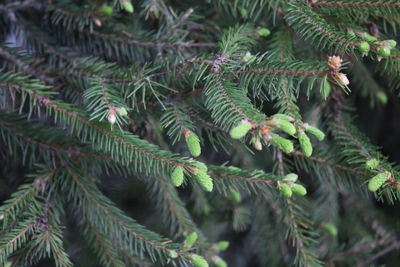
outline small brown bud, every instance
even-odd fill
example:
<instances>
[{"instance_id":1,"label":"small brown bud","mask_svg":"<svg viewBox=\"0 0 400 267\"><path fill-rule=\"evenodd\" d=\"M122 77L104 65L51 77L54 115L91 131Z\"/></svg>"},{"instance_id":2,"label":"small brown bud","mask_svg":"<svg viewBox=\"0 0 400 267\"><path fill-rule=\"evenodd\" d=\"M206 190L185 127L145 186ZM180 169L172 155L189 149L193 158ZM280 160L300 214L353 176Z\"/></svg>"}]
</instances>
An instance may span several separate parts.
<instances>
[{"instance_id":1,"label":"small brown bud","mask_svg":"<svg viewBox=\"0 0 400 267\"><path fill-rule=\"evenodd\" d=\"M261 127L261 132L262 136L266 136L270 135L271 131L270 127L269 127L265 125Z\"/></svg>"},{"instance_id":2,"label":"small brown bud","mask_svg":"<svg viewBox=\"0 0 400 267\"><path fill-rule=\"evenodd\" d=\"M329 68L332 70L338 70L341 66L343 61L340 56L329 56L328 59L328 63L327 63Z\"/></svg>"},{"instance_id":3,"label":"small brown bud","mask_svg":"<svg viewBox=\"0 0 400 267\"><path fill-rule=\"evenodd\" d=\"M108 120L111 124L115 124L116 120L116 116L115 111L111 110L113 111L109 111L107 119L108 119Z\"/></svg>"},{"instance_id":4,"label":"small brown bud","mask_svg":"<svg viewBox=\"0 0 400 267\"><path fill-rule=\"evenodd\" d=\"M99 27L103 26L102 25L102 23L100 19L96 17L93 17L92 20L95 25Z\"/></svg>"}]
</instances>

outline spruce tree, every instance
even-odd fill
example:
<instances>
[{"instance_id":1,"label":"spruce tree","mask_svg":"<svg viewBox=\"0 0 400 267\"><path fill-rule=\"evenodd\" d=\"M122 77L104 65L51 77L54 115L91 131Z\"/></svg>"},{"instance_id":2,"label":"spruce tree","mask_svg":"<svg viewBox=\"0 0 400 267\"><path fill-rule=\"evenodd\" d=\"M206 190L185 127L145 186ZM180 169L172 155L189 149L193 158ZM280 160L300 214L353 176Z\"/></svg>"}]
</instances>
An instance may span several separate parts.
<instances>
[{"instance_id":1,"label":"spruce tree","mask_svg":"<svg viewBox=\"0 0 400 267\"><path fill-rule=\"evenodd\" d=\"M2 0L0 4L0 198L0 266L228 266L345 266L398 265L400 242L397 208L400 195L400 169L390 149L382 149L383 141L376 136L400 140L394 131L385 134L389 122L375 123L383 114L397 116L400 81L400 52L396 43L400 22L400 0L107 0Z\"/></svg>"}]
</instances>

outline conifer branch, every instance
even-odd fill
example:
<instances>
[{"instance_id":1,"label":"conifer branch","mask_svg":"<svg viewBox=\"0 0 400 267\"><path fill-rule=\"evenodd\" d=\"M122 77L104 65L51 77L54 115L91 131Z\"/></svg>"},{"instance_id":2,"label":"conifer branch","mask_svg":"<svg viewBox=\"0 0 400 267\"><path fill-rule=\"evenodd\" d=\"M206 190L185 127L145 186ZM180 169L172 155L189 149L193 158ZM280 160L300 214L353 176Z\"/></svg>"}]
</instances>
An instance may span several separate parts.
<instances>
[{"instance_id":1,"label":"conifer branch","mask_svg":"<svg viewBox=\"0 0 400 267\"><path fill-rule=\"evenodd\" d=\"M376 147L370 144L369 140L358 131L351 123L351 118L342 110L343 106L343 95L337 92L335 96L331 98L331 108L333 112L333 118L332 123L329 124L330 130L335 133L334 136L343 150L343 154L347 159L348 163L353 164L359 169L368 169L371 176L375 175L378 173L387 173L388 177L385 189L385 197L391 202L397 199L396 194L393 189L397 188L399 174L392 164L388 162L386 157L381 154ZM368 160L375 160L379 163L371 168L368 166Z\"/></svg>"},{"instance_id":2,"label":"conifer branch","mask_svg":"<svg viewBox=\"0 0 400 267\"><path fill-rule=\"evenodd\" d=\"M393 1L314 1L316 2L311 1L310 4L313 7L345 7L350 8L355 7L374 8L379 7L396 8L400 8L400 3Z\"/></svg>"},{"instance_id":3,"label":"conifer branch","mask_svg":"<svg viewBox=\"0 0 400 267\"><path fill-rule=\"evenodd\" d=\"M50 84L54 84L54 79L42 74L37 75L37 71L17 57L10 52L0 46L0 57L2 57L12 63L22 72L28 75L30 75Z\"/></svg>"},{"instance_id":4,"label":"conifer branch","mask_svg":"<svg viewBox=\"0 0 400 267\"><path fill-rule=\"evenodd\" d=\"M34 231L36 222L35 218L30 218L20 222L12 230L5 235L0 238L0 264L4 264L10 255L17 250L26 243L30 235L32 235Z\"/></svg>"},{"instance_id":5,"label":"conifer branch","mask_svg":"<svg viewBox=\"0 0 400 267\"><path fill-rule=\"evenodd\" d=\"M85 219L84 224L84 235L88 242L93 248L98 256L100 263L105 266L110 267L114 266L118 267L122 267L126 266L119 258L117 252L114 248L111 243L97 228L97 227L92 224L90 220Z\"/></svg>"},{"instance_id":6,"label":"conifer branch","mask_svg":"<svg viewBox=\"0 0 400 267\"><path fill-rule=\"evenodd\" d=\"M273 190L270 190L276 185L276 181L278 177L263 172L258 170L251 172L247 172L238 168L233 167L225 167L209 166L209 175L214 179L216 186L217 190L224 194L224 195L228 195L229 189L242 190L248 193L251 193L256 195L260 193L269 195L272 194Z\"/></svg>"},{"instance_id":7,"label":"conifer branch","mask_svg":"<svg viewBox=\"0 0 400 267\"><path fill-rule=\"evenodd\" d=\"M29 95L34 103L38 102L46 107L48 111L52 113L64 123L69 124L71 128L71 132L77 131L78 134L83 131L83 126L87 127L91 131L86 133L81 137L83 141L92 136L92 141L100 145L105 141L108 143L113 142L120 145L123 149L119 151L126 153L125 155L119 154L115 155L115 150L111 149L107 144L104 148L107 153L111 153L116 160L124 162L126 164L133 163L141 172L142 166L137 162L144 160L155 163L155 168L153 171L158 172L166 164L172 166L176 166L180 165L185 166L190 169L191 165L185 160L179 159L173 154L165 151L160 153L158 149L156 151L154 145L151 145L135 136L125 133L122 134L115 131L111 131L105 128L102 125L91 122L85 117L84 112L72 108L68 105L49 99L49 93L44 91L34 91L23 86L9 83L0 83L0 88L4 87L15 90L20 91ZM143 156L137 157L133 155L137 153ZM81 123L80 126L77 122Z\"/></svg>"},{"instance_id":8,"label":"conifer branch","mask_svg":"<svg viewBox=\"0 0 400 267\"><path fill-rule=\"evenodd\" d=\"M123 44L130 45L135 45L144 47L159 48L185 48L200 47L198 48L205 47L216 47L216 44L212 43L205 43L183 42L150 42L137 40L130 38L129 39L115 34L107 33L102 33L97 31L93 31L89 33L96 37L106 40L112 40Z\"/></svg>"},{"instance_id":9,"label":"conifer branch","mask_svg":"<svg viewBox=\"0 0 400 267\"><path fill-rule=\"evenodd\" d=\"M138 253L142 255L144 251L152 261L160 260L164 261L170 250L175 250L179 257L186 258L190 258L188 253L184 251L171 241L162 237L157 234L146 229L142 226L138 224L132 219L122 214L120 210L113 206L110 200L103 196L101 192L90 182L83 180L82 177L76 169L67 168L67 175L65 183L69 183L71 188L79 191L75 192L79 204L76 208L80 209L82 213L87 214L88 218L93 222L103 231L105 235L110 235L114 236L113 240L130 251ZM66 192L70 197L72 192ZM133 238L134 242L129 239Z\"/></svg>"},{"instance_id":10,"label":"conifer branch","mask_svg":"<svg viewBox=\"0 0 400 267\"><path fill-rule=\"evenodd\" d=\"M299 203L294 203L288 198L284 198L285 211L282 215L284 216L284 220L288 227L287 232L287 238L291 243L291 244L296 250L296 255L295 262L302 266L322 266L322 262L318 259L314 251L310 247L317 237L317 234L311 231L312 226L309 218L308 218L304 208L299 205ZM277 157L277 171L281 176L285 176L285 169L282 152L278 150Z\"/></svg>"},{"instance_id":11,"label":"conifer branch","mask_svg":"<svg viewBox=\"0 0 400 267\"><path fill-rule=\"evenodd\" d=\"M0 5L0 11L16 11L22 9L29 8L33 8L40 9L43 4L42 1L30 0L26 0L24 1L14 1L11 3L6 4L4 5Z\"/></svg>"},{"instance_id":12,"label":"conifer branch","mask_svg":"<svg viewBox=\"0 0 400 267\"><path fill-rule=\"evenodd\" d=\"M285 18L292 27L306 39L314 40L317 45L322 48L331 48L329 49L338 48L347 53L353 53L354 48L358 47L359 43L355 37L348 36L333 27L311 9L305 1L296 1L298 0L289 2L288 12L285 16ZM304 27L308 27L307 31L302 30Z\"/></svg>"},{"instance_id":13,"label":"conifer branch","mask_svg":"<svg viewBox=\"0 0 400 267\"><path fill-rule=\"evenodd\" d=\"M197 227L191 218L190 214L186 209L183 202L180 200L179 196L171 183L164 178L160 177L159 178L153 179L148 183L148 189L153 197L157 201L156 205L160 210L163 218L166 224L169 225L171 232L174 236L179 236L184 234L182 233L191 233L197 231Z\"/></svg>"},{"instance_id":14,"label":"conifer branch","mask_svg":"<svg viewBox=\"0 0 400 267\"><path fill-rule=\"evenodd\" d=\"M53 173L46 172L42 173L39 173L33 182L21 185L16 192L12 194L10 199L6 200L0 208L0 214L2 218L1 223L1 227L4 231L8 227L16 220L16 218L26 211L37 211L41 209L41 205L38 200L40 194L43 193L43 188L46 184L52 174Z\"/></svg>"},{"instance_id":15,"label":"conifer branch","mask_svg":"<svg viewBox=\"0 0 400 267\"><path fill-rule=\"evenodd\" d=\"M334 163L332 162L328 159L316 156L314 156L306 157L302 152L295 150L295 151L291 153L296 157L300 157L308 161L313 161L319 164L322 164L327 166L338 170L360 175L365 175L365 172L355 169L339 164Z\"/></svg>"},{"instance_id":16,"label":"conifer branch","mask_svg":"<svg viewBox=\"0 0 400 267\"><path fill-rule=\"evenodd\" d=\"M17 264L27 265L36 264L43 258L50 258L54 260L55 266L60 267L70 267L74 265L69 258L63 247L62 232L59 223L55 222L53 218L48 218L44 219L40 217L36 223L37 228L39 228L32 237L32 239L29 243L29 249L25 252L22 258L17 258L16 260ZM42 226L38 221L42 220L46 223ZM51 214L50 217L54 217ZM22 255L17 255L20 257Z\"/></svg>"}]
</instances>

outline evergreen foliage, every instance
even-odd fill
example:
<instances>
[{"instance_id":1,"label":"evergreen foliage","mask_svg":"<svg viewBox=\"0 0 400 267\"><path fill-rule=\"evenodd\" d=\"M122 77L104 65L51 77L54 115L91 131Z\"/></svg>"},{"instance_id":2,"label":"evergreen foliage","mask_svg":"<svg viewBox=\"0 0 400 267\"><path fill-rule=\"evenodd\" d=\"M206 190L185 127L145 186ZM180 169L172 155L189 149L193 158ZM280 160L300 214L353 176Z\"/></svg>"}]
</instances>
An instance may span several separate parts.
<instances>
[{"instance_id":1,"label":"evergreen foliage","mask_svg":"<svg viewBox=\"0 0 400 267\"><path fill-rule=\"evenodd\" d=\"M111 0L105 1L35 0L5 1L0 2L0 192L0 266L68 266L218 266L370 266L398 264L400 243L398 217L393 211L400 199L400 167L395 157L377 145L376 135L384 131L371 131L369 123L380 111L390 112L392 106L397 107L400 83L400 51L397 47L397 34L400 22L400 1L396 0L213 0ZM398 143L398 136L394 133L390 136Z\"/></svg>"}]
</instances>

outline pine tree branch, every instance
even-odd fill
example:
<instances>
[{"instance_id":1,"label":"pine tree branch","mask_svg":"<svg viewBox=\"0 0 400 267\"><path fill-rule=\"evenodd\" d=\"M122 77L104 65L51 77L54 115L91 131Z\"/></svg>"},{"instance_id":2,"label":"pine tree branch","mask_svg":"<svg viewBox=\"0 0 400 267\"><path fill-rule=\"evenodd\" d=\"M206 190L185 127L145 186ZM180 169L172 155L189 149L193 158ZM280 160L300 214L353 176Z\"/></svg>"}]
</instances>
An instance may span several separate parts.
<instances>
[{"instance_id":1,"label":"pine tree branch","mask_svg":"<svg viewBox=\"0 0 400 267\"><path fill-rule=\"evenodd\" d=\"M20 221L15 228L14 228L4 236L0 237L0 264L5 264L6 261L11 254L25 244L27 240L29 235L33 234L35 227L36 222L36 218L30 218L23 221Z\"/></svg>"},{"instance_id":2,"label":"pine tree branch","mask_svg":"<svg viewBox=\"0 0 400 267\"><path fill-rule=\"evenodd\" d=\"M0 123L3 140L4 143L10 145L14 144L14 146L10 147L11 154L20 154L25 155L23 162L31 165L38 160L37 150L49 153L42 155L42 161L48 161L48 158L53 158L53 164L56 156L60 162L66 159L80 159L89 160L94 159L98 160L109 161L112 159L110 156L97 153L77 143L77 141L71 137L67 137L55 128L42 125L38 122L27 121L25 117L0 110ZM19 146L15 146L16 142Z\"/></svg>"},{"instance_id":3,"label":"pine tree branch","mask_svg":"<svg viewBox=\"0 0 400 267\"><path fill-rule=\"evenodd\" d=\"M172 103L166 105L164 110L164 114L162 116L160 120L161 125L165 128L168 129L167 133L173 140L173 144L180 140L186 131L194 132L196 128L194 123L191 120L190 116L188 116L185 105L182 105L178 103Z\"/></svg>"},{"instance_id":4,"label":"pine tree branch","mask_svg":"<svg viewBox=\"0 0 400 267\"><path fill-rule=\"evenodd\" d=\"M314 251L310 249L310 245L314 242L317 234L311 230L312 226L310 221L305 213L305 210L299 204L292 202L289 198L285 198L284 201L285 208L284 219L285 222L288 226L288 230L287 239L290 239L292 245L296 250L296 256L295 261L297 264L309 267L314 266L322 266L322 262L318 259ZM278 150L277 155L277 171L281 176L285 176L285 170L282 151Z\"/></svg>"},{"instance_id":5,"label":"pine tree branch","mask_svg":"<svg viewBox=\"0 0 400 267\"><path fill-rule=\"evenodd\" d=\"M44 4L47 4L42 2L46 2L47 1L28 0L24 0L26 1L14 1L11 3L6 4L4 5L0 5L0 11L16 11L21 9L32 8L41 9Z\"/></svg>"},{"instance_id":6,"label":"pine tree branch","mask_svg":"<svg viewBox=\"0 0 400 267\"><path fill-rule=\"evenodd\" d=\"M226 131L225 129L219 126L218 125L206 120L201 117L199 113L198 113L194 110L190 108L188 110L188 114L195 120L200 123L207 128L218 131L223 132L225 133Z\"/></svg>"},{"instance_id":7,"label":"pine tree branch","mask_svg":"<svg viewBox=\"0 0 400 267\"><path fill-rule=\"evenodd\" d=\"M362 171L355 169L342 165L333 163L328 159L316 156L313 156L307 157L301 152L296 150L291 153L296 157L300 157L310 161L313 161L318 163L323 164L331 168L337 169L338 170L356 174L361 175L365 175L366 173Z\"/></svg>"},{"instance_id":8,"label":"pine tree branch","mask_svg":"<svg viewBox=\"0 0 400 267\"><path fill-rule=\"evenodd\" d=\"M333 137L337 140L337 144L341 147L342 155L347 158L348 163L354 165L361 170L366 169L366 162L371 159L379 160L379 165L367 171L369 172L371 178L378 173L382 173L384 172L390 174L383 191L381 192L385 192L384 196L391 202L397 199L395 189L397 189L399 173L392 163L388 162L387 158L379 152L377 147L371 145L367 137L360 133L358 129L354 126L350 117L343 111L344 101L343 92L336 92L332 96L330 102L330 106L332 122L328 125ZM380 199L383 195L379 194Z\"/></svg>"},{"instance_id":9,"label":"pine tree branch","mask_svg":"<svg viewBox=\"0 0 400 267\"><path fill-rule=\"evenodd\" d=\"M76 207L89 217L91 221L101 228L105 235L115 236L113 240L118 243L123 247L129 249L129 251L135 251L143 255L143 252L147 252L148 256L154 261L159 260L163 261L168 254L170 250L175 250L181 259L190 258L190 253L184 251L171 241L162 237L155 233L150 231L139 225L132 219L123 215L121 211L113 206L110 200L104 197L102 194L91 182L83 181L83 176L79 174L76 169L67 168L67 175L70 180L65 182L73 183L71 187L76 189L75 194L79 195L79 203L82 203ZM129 238L133 238L135 242L130 241Z\"/></svg>"},{"instance_id":10,"label":"pine tree branch","mask_svg":"<svg viewBox=\"0 0 400 267\"><path fill-rule=\"evenodd\" d=\"M124 249L116 245L118 249L118 252L123 255L121 255L123 258L124 262L126 262L130 265L127 266L149 267L151 267L153 264L143 259L141 259L138 257L134 256L130 253Z\"/></svg>"},{"instance_id":11,"label":"pine tree branch","mask_svg":"<svg viewBox=\"0 0 400 267\"><path fill-rule=\"evenodd\" d=\"M312 10L305 1L299 1L291 1L285 17L291 27L293 28L305 38L316 41L317 45L323 48L325 47L331 48L335 47L340 49L345 52L352 52L355 47L356 49L359 45L355 38L350 37L344 34L330 25L321 17ZM307 27L307 31L301 30Z\"/></svg>"},{"instance_id":12,"label":"pine tree branch","mask_svg":"<svg viewBox=\"0 0 400 267\"><path fill-rule=\"evenodd\" d=\"M251 194L258 195L258 194L269 195L274 194L277 183L278 177L271 174L266 173L260 170L256 170L252 172L242 170L238 168L234 167L226 167L208 166L209 168L208 174L213 178L216 188L219 192L225 195L229 195L232 189L239 191L244 191Z\"/></svg>"},{"instance_id":13,"label":"pine tree branch","mask_svg":"<svg viewBox=\"0 0 400 267\"><path fill-rule=\"evenodd\" d=\"M117 252L114 248L111 243L98 229L91 221L85 218L83 225L84 229L85 236L88 242L98 256L99 262L103 265L107 267L122 267L126 266L119 258Z\"/></svg>"},{"instance_id":14,"label":"pine tree branch","mask_svg":"<svg viewBox=\"0 0 400 267\"><path fill-rule=\"evenodd\" d=\"M315 266L317 266L313 262L317 259L316 258L313 254L310 254L310 252L305 246L303 240L304 238L302 233L300 233L298 222L295 215L294 210L293 212L292 201L289 199L285 199L286 205L287 206L288 219L290 226L292 232L293 244L297 252L297 254L299 258L299 262L303 262L301 263L308 267Z\"/></svg>"},{"instance_id":15,"label":"pine tree branch","mask_svg":"<svg viewBox=\"0 0 400 267\"><path fill-rule=\"evenodd\" d=\"M1 227L3 230L9 226L22 212L27 211L37 211L41 209L40 204L38 200L39 195L43 192L46 185L52 174L51 172L39 172L31 183L23 184L17 188L19 189L11 195L11 198L5 201L0 208L0 215L2 216L1 223Z\"/></svg>"},{"instance_id":16,"label":"pine tree branch","mask_svg":"<svg viewBox=\"0 0 400 267\"><path fill-rule=\"evenodd\" d=\"M392 242L396 240L395 239L391 239L389 240L385 238L383 239L375 240L371 242L361 244L348 250L335 255L329 260L334 261L341 261L345 260L349 257L351 257L358 254L364 253L368 251L373 250L378 247L380 247Z\"/></svg>"},{"instance_id":17,"label":"pine tree branch","mask_svg":"<svg viewBox=\"0 0 400 267\"><path fill-rule=\"evenodd\" d=\"M171 232L174 236L179 236L184 234L182 233L191 233L198 230L194 222L193 222L189 213L186 209L184 204L179 197L176 190L171 183L162 177L159 177L150 181L148 185L148 189L151 193L156 202L157 207L161 210L162 217L163 217L165 222L170 226Z\"/></svg>"},{"instance_id":18,"label":"pine tree branch","mask_svg":"<svg viewBox=\"0 0 400 267\"><path fill-rule=\"evenodd\" d=\"M137 40L130 38L129 39L116 34L108 33L104 33L96 31L86 32L88 31L84 30L82 31L92 35L106 40L110 40L118 42L123 44L130 45L135 45L144 47L159 48L194 48L199 47L197 48L206 47L216 47L217 45L213 43L205 43L183 42L170 42L172 43L164 42L149 42Z\"/></svg>"},{"instance_id":19,"label":"pine tree branch","mask_svg":"<svg viewBox=\"0 0 400 267\"><path fill-rule=\"evenodd\" d=\"M400 248L400 240L396 239L398 240L393 241L391 245L388 246L384 249L378 252L370 257L364 261L358 264L357 267L367 266L368 265L380 258L386 254L389 253L394 250L399 250Z\"/></svg>"},{"instance_id":20,"label":"pine tree branch","mask_svg":"<svg viewBox=\"0 0 400 267\"><path fill-rule=\"evenodd\" d=\"M332 71L328 70L301 70L281 69L251 69L249 70L239 70L238 69L237 74L248 73L259 75L264 75L268 74L272 75L293 76L304 77L302 76L311 77L317 76L321 77L330 73Z\"/></svg>"},{"instance_id":21,"label":"pine tree branch","mask_svg":"<svg viewBox=\"0 0 400 267\"><path fill-rule=\"evenodd\" d=\"M42 74L38 74L36 70L8 51L0 46L0 57L2 57L8 61L12 63L22 72L37 78L45 82L50 84L54 84L55 80L52 78Z\"/></svg>"},{"instance_id":22,"label":"pine tree branch","mask_svg":"<svg viewBox=\"0 0 400 267\"><path fill-rule=\"evenodd\" d=\"M309 3L311 7L343 7L350 8L355 7L374 8L379 7L396 8L400 8L400 3L393 1L373 1L375 2L369 1L347 1L349 2L343 1L311 1Z\"/></svg>"},{"instance_id":23,"label":"pine tree branch","mask_svg":"<svg viewBox=\"0 0 400 267\"><path fill-rule=\"evenodd\" d=\"M109 130L99 124L90 121L83 115L80 115L85 113L79 110L71 108L70 106L54 100L51 100L46 93L35 91L19 85L7 83L0 83L0 87L7 88L26 93L36 102L44 106L53 113L63 122L70 125L74 128L76 127L82 131L82 126L77 125L77 122L93 131L85 134L93 136L92 145L96 144L101 145L105 138L109 142L114 142L120 145L128 156L124 155L114 155L115 151L107 145L105 151L112 154L115 159L129 164L133 162L138 162L144 160L143 158L135 158L134 153L144 156L147 160L159 162L159 164L166 164L172 166L181 166L186 167L189 171L193 168L187 160L177 158L176 155L165 151L161 151L153 145L148 144L147 142L127 133L120 134L115 131ZM158 167L156 167L153 171L158 171ZM141 167L136 165L137 166L140 171ZM88 137L82 137L85 139Z\"/></svg>"}]
</instances>

